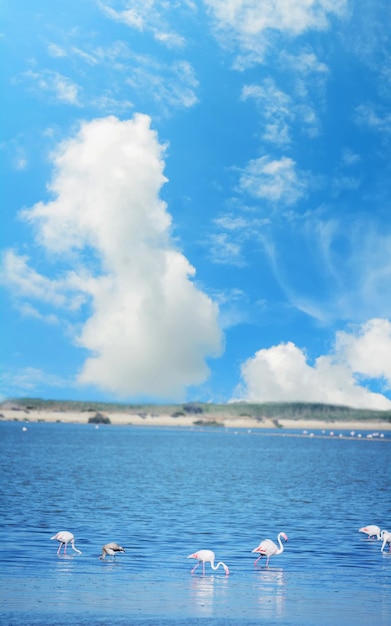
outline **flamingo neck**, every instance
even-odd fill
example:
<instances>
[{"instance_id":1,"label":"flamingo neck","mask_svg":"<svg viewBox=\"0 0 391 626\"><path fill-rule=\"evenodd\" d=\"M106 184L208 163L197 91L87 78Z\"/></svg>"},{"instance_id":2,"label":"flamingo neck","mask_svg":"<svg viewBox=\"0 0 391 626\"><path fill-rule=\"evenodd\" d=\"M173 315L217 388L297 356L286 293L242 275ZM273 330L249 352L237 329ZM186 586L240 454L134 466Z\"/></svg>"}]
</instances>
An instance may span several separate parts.
<instances>
[{"instance_id":1,"label":"flamingo neck","mask_svg":"<svg viewBox=\"0 0 391 626\"><path fill-rule=\"evenodd\" d=\"M217 570L221 565L223 567L226 573L227 573L228 569L224 562L218 562L216 566L214 563L215 562L210 562L211 567L213 570Z\"/></svg>"},{"instance_id":2,"label":"flamingo neck","mask_svg":"<svg viewBox=\"0 0 391 626\"><path fill-rule=\"evenodd\" d=\"M79 554L82 554L82 552L75 547L73 543L72 542L71 546L73 550Z\"/></svg>"},{"instance_id":3,"label":"flamingo neck","mask_svg":"<svg viewBox=\"0 0 391 626\"><path fill-rule=\"evenodd\" d=\"M282 533L279 533L278 538L278 542L280 547L277 553L278 554L282 553L284 549L284 547L281 540Z\"/></svg>"}]
</instances>

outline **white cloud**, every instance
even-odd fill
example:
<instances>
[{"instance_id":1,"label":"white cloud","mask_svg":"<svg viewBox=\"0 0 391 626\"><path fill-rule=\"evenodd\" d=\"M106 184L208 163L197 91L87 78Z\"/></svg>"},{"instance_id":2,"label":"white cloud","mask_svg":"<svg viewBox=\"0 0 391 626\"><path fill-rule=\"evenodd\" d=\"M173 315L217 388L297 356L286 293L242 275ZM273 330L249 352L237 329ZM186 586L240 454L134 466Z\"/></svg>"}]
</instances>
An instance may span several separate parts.
<instances>
[{"instance_id":1,"label":"white cloud","mask_svg":"<svg viewBox=\"0 0 391 626\"><path fill-rule=\"evenodd\" d=\"M316 75L320 77L324 77L328 75L329 69L327 65L319 60L313 50L308 48L294 55L284 52L279 56L284 65L288 65L290 69L293 69L301 75L306 77Z\"/></svg>"},{"instance_id":2,"label":"white cloud","mask_svg":"<svg viewBox=\"0 0 391 626\"><path fill-rule=\"evenodd\" d=\"M279 344L268 349L261 349L252 357L243 363L241 370L242 381L237 390L240 399L253 402L291 402L298 401L345 405L357 408L380 409L391 409L391 400L382 394L369 391L360 381L364 378L379 379L391 389L391 370L390 366L391 342L391 323L387 320L370 320L359 329L357 334L337 333L334 353L318 357L312 366L308 362L305 352L291 342Z\"/></svg>"},{"instance_id":3,"label":"white cloud","mask_svg":"<svg viewBox=\"0 0 391 626\"><path fill-rule=\"evenodd\" d=\"M53 43L49 43L48 46L48 51L49 55L55 58L62 58L67 56L67 54L66 50L57 44Z\"/></svg>"},{"instance_id":4,"label":"white cloud","mask_svg":"<svg viewBox=\"0 0 391 626\"><path fill-rule=\"evenodd\" d=\"M156 101L164 111L169 112L174 108L188 108L195 105L198 99L195 91L199 84L192 66L186 61L177 61L168 66L162 66L146 57L138 57L138 66L134 68L131 78L129 77L125 80L126 84L130 86Z\"/></svg>"},{"instance_id":5,"label":"white cloud","mask_svg":"<svg viewBox=\"0 0 391 626\"><path fill-rule=\"evenodd\" d=\"M134 2L135 6L122 10L116 10L102 2L99 5L103 13L109 18L123 23L132 28L139 30L143 30L145 26L145 21L142 9L142 4ZM144 2L145 10L150 11L153 4L153 0Z\"/></svg>"},{"instance_id":6,"label":"white cloud","mask_svg":"<svg viewBox=\"0 0 391 626\"><path fill-rule=\"evenodd\" d=\"M242 247L240 242L232 240L227 232L211 233L207 239L208 253L212 261L217 264L230 265L238 267L242 267L246 265L242 253Z\"/></svg>"},{"instance_id":7,"label":"white cloud","mask_svg":"<svg viewBox=\"0 0 391 626\"><path fill-rule=\"evenodd\" d=\"M175 32L171 32L164 15L172 10L177 10L181 8L176 2L171 8L170 3L161 3L154 0L128 0L126 9L122 10L113 9L108 2L100 2L99 5L102 11L108 18L125 24L129 27L141 31L150 31L153 35L155 39L169 48L176 48L183 47L186 43L184 37ZM188 8L194 10L195 6L187 5Z\"/></svg>"},{"instance_id":8,"label":"white cloud","mask_svg":"<svg viewBox=\"0 0 391 626\"><path fill-rule=\"evenodd\" d=\"M342 149L341 161L341 165L345 167L352 167L358 164L361 160L361 159L360 155L355 152L350 148L346 147Z\"/></svg>"},{"instance_id":9,"label":"white cloud","mask_svg":"<svg viewBox=\"0 0 391 626\"><path fill-rule=\"evenodd\" d=\"M356 333L354 334L341 331L336 334L336 353L342 355L348 362L353 371L359 373L367 378L384 379L388 389L391 389L391 322L387 319L372 319L356 329Z\"/></svg>"},{"instance_id":10,"label":"white cloud","mask_svg":"<svg viewBox=\"0 0 391 626\"><path fill-rule=\"evenodd\" d=\"M75 105L79 105L79 87L68 78L57 72L46 70L38 72L34 72L30 70L24 74L24 78L30 81L31 89L40 95L48 96L57 101L68 104Z\"/></svg>"},{"instance_id":11,"label":"white cloud","mask_svg":"<svg viewBox=\"0 0 391 626\"><path fill-rule=\"evenodd\" d=\"M385 222L380 226L371 219L360 219L361 213L352 221L351 216L331 219L325 219L326 206L320 206L318 210L313 210L299 216L290 215L289 224L284 211L284 221L273 220L270 227L262 232L257 230L256 235L267 257L271 269L288 302L293 306L318 320L323 324L343 320L361 324L370 318L389 318L391 297L391 233ZM354 181L345 180L345 185L355 186Z\"/></svg>"},{"instance_id":12,"label":"white cloud","mask_svg":"<svg viewBox=\"0 0 391 626\"><path fill-rule=\"evenodd\" d=\"M253 99L257 106L263 130L262 139L285 148L291 144L291 132L293 123L301 132L313 137L319 134L320 124L317 113L319 106L319 101L323 102L325 80L328 75L328 68L325 64L320 62L311 49L306 49L295 55L291 55L281 52L278 56L276 64L285 71L281 73L280 83L284 84L284 90L280 89L274 79L266 78L258 84L247 84L242 88L241 100Z\"/></svg>"},{"instance_id":13,"label":"white cloud","mask_svg":"<svg viewBox=\"0 0 391 626\"><path fill-rule=\"evenodd\" d=\"M290 129L289 125L294 117L292 100L289 95L277 88L273 79L265 79L260 85L252 84L243 86L241 97L243 101L252 98L256 101L262 116L264 123L263 139L271 142L277 145L288 145L290 142Z\"/></svg>"},{"instance_id":14,"label":"white cloud","mask_svg":"<svg viewBox=\"0 0 391 626\"><path fill-rule=\"evenodd\" d=\"M30 71L24 74L24 80L28 79L30 88L36 94L51 98L85 107L92 106L106 114L129 115L129 108L134 107L132 99L144 102L148 110L154 102L160 114L172 114L173 109L193 107L198 101L197 92L199 84L194 68L187 60L175 58L171 60L163 55L139 54L125 41L114 41L107 45L95 45L88 39L75 45L68 45L60 50L71 62L85 88L80 89L77 84L55 72L41 71ZM95 83L87 84L85 80L86 73L91 73L91 67L100 67L103 82L97 91ZM155 38L167 42L176 38L167 33L159 33ZM51 55L59 54L57 48L50 45L48 49Z\"/></svg>"},{"instance_id":15,"label":"white cloud","mask_svg":"<svg viewBox=\"0 0 391 626\"><path fill-rule=\"evenodd\" d=\"M196 272L184 256L174 249L170 236L171 219L165 203L158 197L164 182L164 146L160 144L147 116L137 114L132 120L122 121L111 117L84 123L76 137L63 142L53 156L54 176L49 188L54 200L46 203L39 202L21 216L35 227L37 243L63 264L71 264L72 270L63 277L64 283L47 279L28 267L27 259L8 253L15 276L9 276L9 284L22 296L45 300L54 298L54 304L65 306L67 302L66 289L74 288L81 297L90 299L92 312L76 338L76 343L91 353L79 373L79 383L93 385L121 397L144 394L164 398L182 398L187 386L199 384L207 378L209 371L205 360L210 356L217 356L222 350L222 335L218 325L218 306L204 293L197 289L192 279Z\"/></svg>"},{"instance_id":16,"label":"white cloud","mask_svg":"<svg viewBox=\"0 0 391 626\"><path fill-rule=\"evenodd\" d=\"M239 69L262 61L269 44L271 33L281 33L293 37L298 36L309 30L324 30L328 28L330 16L342 16L346 7L346 0L314 0L310 2L306 0L293 0L289 2L285 0L276 0L272 2L259 2L259 0L203 0L214 19L219 37L227 46L234 42L241 50L241 54L238 58L236 65Z\"/></svg>"},{"instance_id":17,"label":"white cloud","mask_svg":"<svg viewBox=\"0 0 391 626\"><path fill-rule=\"evenodd\" d=\"M62 387L65 381L49 372L45 372L41 369L30 367L25 368L17 369L15 368L3 371L1 372L3 388L6 392L5 397L17 396L15 397L27 396L33 393L38 393L46 385L53 387Z\"/></svg>"},{"instance_id":18,"label":"white cloud","mask_svg":"<svg viewBox=\"0 0 391 626\"><path fill-rule=\"evenodd\" d=\"M388 110L387 110L382 107L378 107L370 103L364 104L358 106L355 111L356 115L355 119L357 124L362 126L366 126L373 130L382 134L389 135L391 132L391 115Z\"/></svg>"},{"instance_id":19,"label":"white cloud","mask_svg":"<svg viewBox=\"0 0 391 626\"><path fill-rule=\"evenodd\" d=\"M304 173L297 173L295 161L287 157L283 157L279 160L272 160L269 156L264 156L257 159L251 160L241 174L239 185L241 191L246 192L253 197L266 200L275 203L282 203L286 205L290 205L294 204L305 194L307 185Z\"/></svg>"},{"instance_id":20,"label":"white cloud","mask_svg":"<svg viewBox=\"0 0 391 626\"><path fill-rule=\"evenodd\" d=\"M56 280L50 279L42 275L30 267L28 257L19 255L14 250L6 250L3 255L0 276L1 283L11 289L15 299L22 302L28 299L47 303L56 308L65 308L69 310L73 310L77 309L85 302L86 298L81 296L78 289L78 285L75 284L74 275L71 273ZM29 310L26 304L18 306L24 309L26 313Z\"/></svg>"}]
</instances>

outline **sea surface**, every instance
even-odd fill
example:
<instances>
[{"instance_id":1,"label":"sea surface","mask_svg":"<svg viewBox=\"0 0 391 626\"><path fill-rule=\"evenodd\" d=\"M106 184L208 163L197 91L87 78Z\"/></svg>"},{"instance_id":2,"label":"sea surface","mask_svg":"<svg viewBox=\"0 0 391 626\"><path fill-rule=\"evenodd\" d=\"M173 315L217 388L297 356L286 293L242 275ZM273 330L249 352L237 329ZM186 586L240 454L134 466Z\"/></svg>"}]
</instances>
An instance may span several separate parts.
<instances>
[{"instance_id":1,"label":"sea surface","mask_svg":"<svg viewBox=\"0 0 391 626\"><path fill-rule=\"evenodd\" d=\"M370 522L391 531L391 433L369 437L346 433L256 430L164 428L9 422L0 424L0 624L5 625L78 625L199 626L268 625L391 625L391 551L381 552L381 541L369 540L357 530ZM280 530L289 535L282 554L272 557L267 569L263 557L255 568L252 550L265 537L275 541ZM222 569L190 572L196 562L186 557L200 549L212 549L231 569L228 577ZM49 539L60 530L73 531L80 556L68 546L66 555L57 555L58 542ZM102 545L111 541L119 542L127 551L112 560L99 560Z\"/></svg>"}]
</instances>

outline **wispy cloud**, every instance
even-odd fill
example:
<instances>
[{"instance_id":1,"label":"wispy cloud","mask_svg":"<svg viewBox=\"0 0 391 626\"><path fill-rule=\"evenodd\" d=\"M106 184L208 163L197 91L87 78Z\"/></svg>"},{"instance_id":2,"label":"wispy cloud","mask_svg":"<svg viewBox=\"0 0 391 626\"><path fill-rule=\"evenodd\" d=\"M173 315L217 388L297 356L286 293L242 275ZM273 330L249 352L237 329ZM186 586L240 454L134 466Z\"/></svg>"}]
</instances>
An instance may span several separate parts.
<instances>
[{"instance_id":1,"label":"wispy cloud","mask_svg":"<svg viewBox=\"0 0 391 626\"><path fill-rule=\"evenodd\" d=\"M71 105L80 105L79 99L80 97L80 87L69 78L57 72L47 70L37 71L30 70L25 72L22 78L28 84L30 89L40 97L50 98L54 101Z\"/></svg>"},{"instance_id":2,"label":"wispy cloud","mask_svg":"<svg viewBox=\"0 0 391 626\"><path fill-rule=\"evenodd\" d=\"M359 163L360 163L361 159L361 156L350 148L349 147L345 147L342 151L341 158L341 165L345 167L350 167L354 166Z\"/></svg>"},{"instance_id":3,"label":"wispy cloud","mask_svg":"<svg viewBox=\"0 0 391 626\"><path fill-rule=\"evenodd\" d=\"M85 302L85 298L81 297L77 284L75 284L75 278L72 272L58 279L51 279L41 274L29 266L29 258L25 255L19 255L13 250L6 250L3 255L0 273L0 280L2 284L10 288L14 297L21 302L25 302L26 299L49 304L53 307L58 308L65 308L69 310L73 310L77 309ZM28 311L26 303L23 305L25 312Z\"/></svg>"},{"instance_id":4,"label":"wispy cloud","mask_svg":"<svg viewBox=\"0 0 391 626\"><path fill-rule=\"evenodd\" d=\"M169 48L180 48L184 47L186 42L184 37L171 28L169 21L169 16L170 10L190 10L194 13L194 7L188 3L184 3L179 6L176 2L171 8L170 3L162 3L155 0L129 0L126 4L126 8L121 10L114 9L109 2L97 2L103 13L110 19L120 22L133 29L140 31L149 32L153 35L154 39Z\"/></svg>"},{"instance_id":5,"label":"wispy cloud","mask_svg":"<svg viewBox=\"0 0 391 626\"><path fill-rule=\"evenodd\" d=\"M198 100L196 90L199 84L192 67L187 61L175 61L171 66L163 66L146 57L138 57L139 65L135 67L131 77L126 78L126 84L131 86L145 95L146 98L151 98L157 102L164 111L168 114L172 108L188 108L194 106Z\"/></svg>"},{"instance_id":6,"label":"wispy cloud","mask_svg":"<svg viewBox=\"0 0 391 626\"><path fill-rule=\"evenodd\" d=\"M254 99L257 105L264 123L262 124L264 131L261 136L265 141L269 141L278 146L284 146L289 145L291 141L290 134L290 124L294 117L292 109L292 100L290 96L277 88L273 79L266 79L260 84L250 84L243 87L241 95L242 100Z\"/></svg>"},{"instance_id":7,"label":"wispy cloud","mask_svg":"<svg viewBox=\"0 0 391 626\"><path fill-rule=\"evenodd\" d=\"M292 305L323 322L331 323L337 320L350 320L360 323L374 317L388 317L391 298L391 261L389 251L391 247L391 234L387 228L382 229L368 219L356 220L355 225L337 218L331 219L321 218L316 211L303 217L297 223L294 219L279 226L276 222L270 227L263 248L269 259L270 266L278 283L286 295L287 299ZM300 249L300 266L298 263L296 253Z\"/></svg>"},{"instance_id":8,"label":"wispy cloud","mask_svg":"<svg viewBox=\"0 0 391 626\"><path fill-rule=\"evenodd\" d=\"M391 113L383 107L369 103L360 105L356 109L356 114L355 118L357 124L368 127L369 128L384 135L391 135Z\"/></svg>"},{"instance_id":9,"label":"wispy cloud","mask_svg":"<svg viewBox=\"0 0 391 626\"><path fill-rule=\"evenodd\" d=\"M68 70L81 78L84 82L83 92L69 79L60 80L60 75L44 70L37 72L29 71L25 75L34 86L35 93L39 93L37 89L56 92L58 99L68 97L69 102L83 106L93 105L107 113L121 113L133 107L132 93L136 100L143 101L143 105L154 103L161 114L169 115L175 109L193 107L198 101L197 94L199 83L193 66L185 59L175 57L171 60L163 60L157 56L138 54L132 50L126 42L117 41L107 46L97 46L81 41L68 41L60 47L51 43L48 48L49 54L65 57L70 66ZM81 70L85 65L102 69L100 78L101 84L99 91L96 91L95 84L87 82L82 75L85 70Z\"/></svg>"},{"instance_id":10,"label":"wispy cloud","mask_svg":"<svg viewBox=\"0 0 391 626\"><path fill-rule=\"evenodd\" d=\"M65 380L49 372L46 372L38 368L28 367L24 368L14 368L5 370L1 372L2 384L4 396L9 398L15 396L19 397L34 394L39 394L46 385L56 388L64 387L66 385L74 386L73 381Z\"/></svg>"},{"instance_id":11,"label":"wispy cloud","mask_svg":"<svg viewBox=\"0 0 391 626\"><path fill-rule=\"evenodd\" d=\"M214 21L217 34L223 45L231 47L236 46L239 50L235 64L236 69L242 69L263 61L270 45L274 42L276 34L283 34L292 37L296 37L309 30L326 30L329 25L329 19L335 16L342 16L347 8L346 0L337 0L331 3L327 0L318 0L310 3L306 0L298 0L288 5L285 0L279 0L261 3L257 0L204 0Z\"/></svg>"},{"instance_id":12,"label":"wispy cloud","mask_svg":"<svg viewBox=\"0 0 391 626\"><path fill-rule=\"evenodd\" d=\"M283 205L292 205L305 195L308 185L306 174L297 170L296 164L291 158L283 157L278 160L268 156L264 156L250 161L240 174L239 186L239 190L248 194L254 198L262 199L275 204L279 203Z\"/></svg>"},{"instance_id":13,"label":"wispy cloud","mask_svg":"<svg viewBox=\"0 0 391 626\"><path fill-rule=\"evenodd\" d=\"M244 267L246 263L243 257L241 243L233 240L227 232L220 232L218 233L211 233L206 240L206 244L208 248L208 254L212 262L223 265L228 265L240 267Z\"/></svg>"}]
</instances>

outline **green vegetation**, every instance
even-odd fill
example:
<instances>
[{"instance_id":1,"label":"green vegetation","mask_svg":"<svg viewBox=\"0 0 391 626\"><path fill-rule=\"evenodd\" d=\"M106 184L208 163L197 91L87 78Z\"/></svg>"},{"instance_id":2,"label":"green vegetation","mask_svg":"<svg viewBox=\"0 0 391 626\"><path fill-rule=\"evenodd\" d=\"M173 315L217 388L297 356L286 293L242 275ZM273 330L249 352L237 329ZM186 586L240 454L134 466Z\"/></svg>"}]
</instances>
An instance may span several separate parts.
<instances>
[{"instance_id":1,"label":"green vegetation","mask_svg":"<svg viewBox=\"0 0 391 626\"><path fill-rule=\"evenodd\" d=\"M111 421L109 417L105 416L98 412L92 417L88 418L88 423L99 424L111 424Z\"/></svg>"},{"instance_id":2,"label":"green vegetation","mask_svg":"<svg viewBox=\"0 0 391 626\"><path fill-rule=\"evenodd\" d=\"M216 420L212 420L198 419L193 422L194 425L198 426L217 427L223 427L224 423Z\"/></svg>"},{"instance_id":3,"label":"green vegetation","mask_svg":"<svg viewBox=\"0 0 391 626\"><path fill-rule=\"evenodd\" d=\"M31 410L54 411L90 412L94 414L115 412L144 415L149 414L156 416L165 414L174 416L193 415L218 422L224 417L249 417L259 421L270 419L278 423L278 419L306 419L327 421L331 423L335 421L375 421L391 422L391 411L356 409L345 406L298 402L290 403L284 403L272 402L259 404L255 403L237 402L225 404L216 404L197 402L181 404L135 404L50 400L35 398L18 398L8 400L0 403L0 410L8 408L23 411L27 413Z\"/></svg>"}]
</instances>

